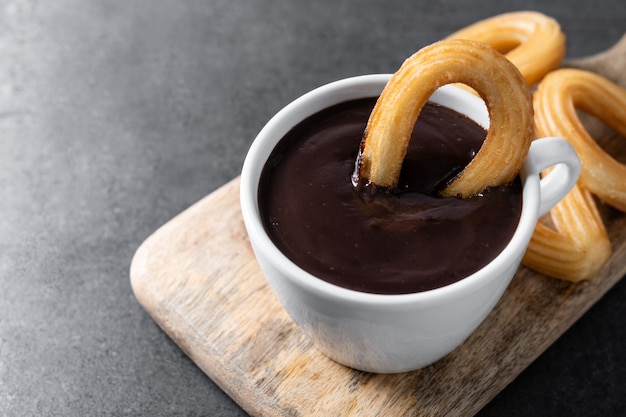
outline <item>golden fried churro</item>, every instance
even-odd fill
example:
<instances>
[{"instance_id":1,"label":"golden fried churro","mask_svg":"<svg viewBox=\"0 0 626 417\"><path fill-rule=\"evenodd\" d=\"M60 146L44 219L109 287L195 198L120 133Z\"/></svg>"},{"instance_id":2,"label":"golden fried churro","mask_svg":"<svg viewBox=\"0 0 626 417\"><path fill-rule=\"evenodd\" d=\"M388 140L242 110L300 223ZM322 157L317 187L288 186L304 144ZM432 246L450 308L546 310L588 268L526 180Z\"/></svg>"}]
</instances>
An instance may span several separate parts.
<instances>
[{"instance_id":1,"label":"golden fried churro","mask_svg":"<svg viewBox=\"0 0 626 417\"><path fill-rule=\"evenodd\" d=\"M588 133L576 113L578 109L598 118L623 136L626 136L626 91L608 80L596 74L586 71L574 69L561 69L551 73L540 83L534 96L534 105L536 109L536 125L539 132L562 136L570 141L580 158L582 167L579 182L581 186L597 196L602 200L621 211L626 212L626 166L613 158L602 149Z\"/></svg>"},{"instance_id":2,"label":"golden fried churro","mask_svg":"<svg viewBox=\"0 0 626 417\"><path fill-rule=\"evenodd\" d=\"M525 265L537 271L553 277L575 282L593 277L610 256L611 250L611 245L604 225L592 196L589 192L576 185L565 198L554 207L550 213L554 225L554 229L541 222L538 222L526 252L523 259Z\"/></svg>"},{"instance_id":3,"label":"golden fried churro","mask_svg":"<svg viewBox=\"0 0 626 417\"><path fill-rule=\"evenodd\" d=\"M487 43L505 55L521 72L529 86L537 83L549 72L558 68L565 54L565 37L557 21L539 12L527 11L522 11L502 14L477 22L458 31L448 36L448 39L470 39Z\"/></svg>"},{"instance_id":4,"label":"golden fried churro","mask_svg":"<svg viewBox=\"0 0 626 417\"><path fill-rule=\"evenodd\" d=\"M437 42L422 49L406 60L401 67L391 78L374 107L367 125L355 171L355 179L362 178L379 187L392 188L396 186L412 130L423 106L437 88L450 83L463 83L475 89L485 102L489 113L490 124L486 138L481 148L469 164L442 190L442 195L469 197L482 191L485 187L501 185L514 179L525 159L531 142L534 136L532 98L522 76L511 62L489 45L476 41L456 39Z\"/></svg>"},{"instance_id":5,"label":"golden fried churro","mask_svg":"<svg viewBox=\"0 0 626 417\"><path fill-rule=\"evenodd\" d=\"M581 161L581 173L578 183L570 193L550 211L550 215L554 224L554 229L540 222L536 227L523 261L525 265L551 276L572 281L592 278L611 255L611 246L606 229L598 210L592 194L596 195L609 204L622 211L626 211L626 167L615 160L602 149L587 132L580 120L576 110L581 110L598 118L626 137L626 91L600 76L586 71L570 69L560 69L547 75L539 85L534 95L535 121L538 135L556 135L566 137L576 150Z\"/></svg>"}]
</instances>

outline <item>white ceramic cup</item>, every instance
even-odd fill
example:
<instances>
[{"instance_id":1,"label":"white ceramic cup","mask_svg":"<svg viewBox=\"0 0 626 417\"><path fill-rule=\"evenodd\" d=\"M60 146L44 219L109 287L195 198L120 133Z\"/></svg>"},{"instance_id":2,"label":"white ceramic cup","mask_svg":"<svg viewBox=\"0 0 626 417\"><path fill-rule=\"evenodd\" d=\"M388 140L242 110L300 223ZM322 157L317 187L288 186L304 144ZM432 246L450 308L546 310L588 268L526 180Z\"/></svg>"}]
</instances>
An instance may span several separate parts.
<instances>
[{"instance_id":1,"label":"white ceramic cup","mask_svg":"<svg viewBox=\"0 0 626 417\"><path fill-rule=\"evenodd\" d=\"M266 232L259 214L258 201L259 178L264 165L275 146L291 128L310 115L335 104L354 99L379 96L391 75L380 74L349 78L320 87L295 100L275 115L260 132L253 143L245 160L241 176L240 199L243 216L251 244L263 273L280 302L302 332L307 335L321 352L341 364L364 371L383 373L395 373L417 369L429 365L446 355L462 343L478 326L495 306L517 270L534 229L537 219L567 194L578 178L580 167L578 157L568 142L560 138L545 138L534 141L520 174L523 185L522 209L520 221L510 242L496 258L480 270L457 282L438 289L402 295L383 295L359 292L334 285L316 277L297 266L274 245ZM467 115L484 127L488 127L488 115L483 101L462 89L449 85L441 88L434 93L431 100ZM555 168L541 180L540 172L551 165Z\"/></svg>"}]
</instances>

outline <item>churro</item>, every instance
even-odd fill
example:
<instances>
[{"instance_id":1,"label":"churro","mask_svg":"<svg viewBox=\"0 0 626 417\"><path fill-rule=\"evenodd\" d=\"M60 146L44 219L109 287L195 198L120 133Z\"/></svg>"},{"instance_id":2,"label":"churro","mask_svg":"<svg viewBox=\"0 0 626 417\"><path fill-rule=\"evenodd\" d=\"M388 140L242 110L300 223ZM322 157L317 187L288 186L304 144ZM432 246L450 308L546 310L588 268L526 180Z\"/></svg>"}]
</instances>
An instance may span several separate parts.
<instances>
[{"instance_id":1,"label":"churro","mask_svg":"<svg viewBox=\"0 0 626 417\"><path fill-rule=\"evenodd\" d=\"M578 109L598 118L623 136L626 136L626 90L601 76L588 71L573 69L560 69L547 75L539 85L534 95L534 104L536 111L535 119L538 133L563 136L572 144L580 158L582 166L579 184L605 202L621 211L626 212L626 166L616 160L604 151L588 133L576 113Z\"/></svg>"},{"instance_id":2,"label":"churro","mask_svg":"<svg viewBox=\"0 0 626 417\"><path fill-rule=\"evenodd\" d=\"M447 39L469 39L483 42L492 46L507 57L521 72L529 86L536 84L549 72L559 67L565 54L565 37L557 21L541 13L532 11L520 11L507 13L491 17L477 22L449 35Z\"/></svg>"},{"instance_id":3,"label":"churro","mask_svg":"<svg viewBox=\"0 0 626 417\"><path fill-rule=\"evenodd\" d=\"M551 219L554 224L554 229L539 220L523 259L523 264L537 271L553 277L575 282L593 277L610 256L611 252L611 244L608 238L607 231L590 192L576 185L565 198L558 203L550 212Z\"/></svg>"},{"instance_id":4,"label":"churro","mask_svg":"<svg viewBox=\"0 0 626 417\"><path fill-rule=\"evenodd\" d=\"M571 281L577 281L592 278L611 255L611 243L594 199L593 194L621 211L626 211L626 167L607 154L591 137L578 117L577 108L598 118L626 137L626 91L602 77L587 71L572 69L560 69L547 75L539 85L534 95L535 118L536 130L539 135L556 135L565 137L573 145L581 161L581 173L577 184L571 192L549 212L555 228L539 222L536 227L523 261L525 265L551 276Z\"/></svg>"},{"instance_id":5,"label":"churro","mask_svg":"<svg viewBox=\"0 0 626 417\"><path fill-rule=\"evenodd\" d=\"M511 62L489 45L477 41L456 39L437 42L422 49L407 59L390 80L378 100L370 116L364 135L354 174L355 183L364 178L378 187L391 188L396 187L412 130L422 108L434 91L441 86L452 83L463 83L477 91L487 106L490 122L486 138L481 148L470 162L440 193L444 196L454 196L469 197L481 192L486 187L504 184L514 179L525 160L531 141L534 136L532 98L521 74Z\"/></svg>"}]
</instances>

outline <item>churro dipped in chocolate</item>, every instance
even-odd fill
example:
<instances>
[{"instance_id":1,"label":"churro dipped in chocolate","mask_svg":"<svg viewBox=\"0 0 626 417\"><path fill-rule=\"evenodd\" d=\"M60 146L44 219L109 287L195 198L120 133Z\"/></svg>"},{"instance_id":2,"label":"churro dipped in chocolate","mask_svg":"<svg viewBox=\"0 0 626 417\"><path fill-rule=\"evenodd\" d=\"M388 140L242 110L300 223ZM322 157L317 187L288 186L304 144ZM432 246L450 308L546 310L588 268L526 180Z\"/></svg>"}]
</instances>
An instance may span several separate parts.
<instances>
[{"instance_id":1,"label":"churro dipped in chocolate","mask_svg":"<svg viewBox=\"0 0 626 417\"><path fill-rule=\"evenodd\" d=\"M422 49L407 59L390 80L379 98L367 124L353 177L355 185L363 178L378 187L393 189L397 183L410 136L421 109L435 90L444 85L452 83L462 83L474 88L485 102L489 114L490 124L484 144L467 166L440 191L443 196L471 197L487 187L501 185L515 179L527 155L530 144L534 136L532 98L521 74L511 62L489 45L476 41L456 39L437 42Z\"/></svg>"}]
</instances>

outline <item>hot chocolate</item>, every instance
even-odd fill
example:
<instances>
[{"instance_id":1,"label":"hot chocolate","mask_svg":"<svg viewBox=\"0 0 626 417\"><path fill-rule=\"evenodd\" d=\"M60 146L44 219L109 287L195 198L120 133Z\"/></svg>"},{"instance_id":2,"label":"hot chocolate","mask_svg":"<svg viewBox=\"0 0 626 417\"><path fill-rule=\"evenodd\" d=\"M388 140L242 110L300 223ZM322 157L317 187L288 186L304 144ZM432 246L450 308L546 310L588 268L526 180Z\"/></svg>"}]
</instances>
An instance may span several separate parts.
<instances>
[{"instance_id":1,"label":"hot chocolate","mask_svg":"<svg viewBox=\"0 0 626 417\"><path fill-rule=\"evenodd\" d=\"M295 263L312 274L336 285L359 291L384 294L412 293L437 288L455 282L480 269L495 257L508 243L517 225L521 210L521 184L518 179L504 186L486 189L479 195L468 199L439 197L438 191L466 165L481 146L486 134L485 130L467 117L445 107L429 103L423 108L413 133L397 189L362 192L362 187L353 187L351 176L365 126L376 100L372 98L351 101L328 108L306 119L291 130L276 147L264 168L259 185L259 207L267 232L278 248Z\"/></svg>"}]
</instances>

